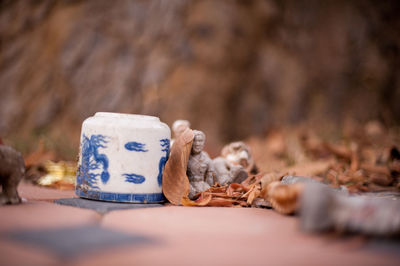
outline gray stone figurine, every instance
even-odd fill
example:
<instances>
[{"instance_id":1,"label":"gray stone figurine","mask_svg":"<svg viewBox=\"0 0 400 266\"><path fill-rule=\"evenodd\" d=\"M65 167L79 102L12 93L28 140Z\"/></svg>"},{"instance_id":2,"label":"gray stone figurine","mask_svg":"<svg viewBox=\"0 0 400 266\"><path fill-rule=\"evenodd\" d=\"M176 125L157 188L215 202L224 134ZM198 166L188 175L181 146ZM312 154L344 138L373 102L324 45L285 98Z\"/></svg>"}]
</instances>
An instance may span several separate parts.
<instances>
[{"instance_id":1,"label":"gray stone figurine","mask_svg":"<svg viewBox=\"0 0 400 266\"><path fill-rule=\"evenodd\" d=\"M193 199L196 194L204 191L214 184L214 171L212 161L207 153L203 151L204 146L205 142L205 135L202 131L194 130L193 129L194 137L191 152L188 163L187 171L187 175L189 179L190 185L190 189L189 198Z\"/></svg>"},{"instance_id":2,"label":"gray stone figurine","mask_svg":"<svg viewBox=\"0 0 400 266\"><path fill-rule=\"evenodd\" d=\"M244 167L240 165L235 165L226 160L226 159L222 157L218 157L213 160L213 164L216 174L216 181L221 185L228 185L232 183L240 183L244 181L248 176L248 174Z\"/></svg>"},{"instance_id":3,"label":"gray stone figurine","mask_svg":"<svg viewBox=\"0 0 400 266\"><path fill-rule=\"evenodd\" d=\"M20 198L17 191L17 187L19 183L24 176L25 172L25 167L24 160L21 154L11 147L4 145L0 145L0 183L2 187L2 192L0 195L0 205L9 204L17 204L21 202Z\"/></svg>"}]
</instances>

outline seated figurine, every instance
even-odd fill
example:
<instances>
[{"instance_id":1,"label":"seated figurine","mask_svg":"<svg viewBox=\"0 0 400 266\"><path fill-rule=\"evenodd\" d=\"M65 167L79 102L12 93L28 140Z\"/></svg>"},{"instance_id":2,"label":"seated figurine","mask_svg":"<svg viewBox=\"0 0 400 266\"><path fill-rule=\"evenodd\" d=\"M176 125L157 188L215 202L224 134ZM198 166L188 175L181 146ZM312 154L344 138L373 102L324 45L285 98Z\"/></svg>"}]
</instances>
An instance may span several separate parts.
<instances>
[{"instance_id":1,"label":"seated figurine","mask_svg":"<svg viewBox=\"0 0 400 266\"><path fill-rule=\"evenodd\" d=\"M193 129L194 137L191 152L188 163L187 171L187 175L189 179L190 185L190 189L189 198L193 199L197 193L202 192L211 187L214 183L214 171L212 161L206 152L203 151L204 146L205 142L205 135L202 131L194 130Z\"/></svg>"}]
</instances>

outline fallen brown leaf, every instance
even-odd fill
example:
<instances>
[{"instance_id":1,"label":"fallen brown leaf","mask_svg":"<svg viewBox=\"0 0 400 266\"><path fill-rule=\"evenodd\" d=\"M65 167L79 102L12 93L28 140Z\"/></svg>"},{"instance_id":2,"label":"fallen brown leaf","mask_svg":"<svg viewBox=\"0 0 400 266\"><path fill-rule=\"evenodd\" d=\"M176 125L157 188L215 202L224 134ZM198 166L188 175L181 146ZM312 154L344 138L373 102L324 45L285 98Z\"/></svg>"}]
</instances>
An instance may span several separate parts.
<instances>
[{"instance_id":1,"label":"fallen brown leaf","mask_svg":"<svg viewBox=\"0 0 400 266\"><path fill-rule=\"evenodd\" d=\"M299 197L303 189L303 184L294 184L288 185L282 184L278 181L270 183L267 187L267 196L266 200L270 202L273 208L280 213L285 214L289 214L293 213L297 210L299 202Z\"/></svg>"},{"instance_id":2,"label":"fallen brown leaf","mask_svg":"<svg viewBox=\"0 0 400 266\"><path fill-rule=\"evenodd\" d=\"M351 150L344 146L335 145L331 143L327 142L325 142L322 144L325 149L336 156L350 161L351 160L352 154Z\"/></svg>"},{"instance_id":3,"label":"fallen brown leaf","mask_svg":"<svg viewBox=\"0 0 400 266\"><path fill-rule=\"evenodd\" d=\"M230 184L226 190L226 193L228 196L232 196L234 192L245 192L249 191L249 188L241 184L233 183L234 184Z\"/></svg>"},{"instance_id":4,"label":"fallen brown leaf","mask_svg":"<svg viewBox=\"0 0 400 266\"><path fill-rule=\"evenodd\" d=\"M248 187L249 186L260 181L265 174L266 173L258 173L260 174L252 175L248 175L250 176L241 183L241 184Z\"/></svg>"},{"instance_id":5,"label":"fallen brown leaf","mask_svg":"<svg viewBox=\"0 0 400 266\"><path fill-rule=\"evenodd\" d=\"M294 166L283 169L284 172L288 172L290 175L311 176L316 176L322 174L324 174L335 162L335 160L321 160L317 161L314 161L298 164Z\"/></svg>"},{"instance_id":6,"label":"fallen brown leaf","mask_svg":"<svg viewBox=\"0 0 400 266\"><path fill-rule=\"evenodd\" d=\"M181 200L181 204L184 206L205 206L209 205L209 204L212 199L212 196L213 195L202 192L200 196L195 200L194 201L189 199L188 196L184 196Z\"/></svg>"},{"instance_id":7,"label":"fallen brown leaf","mask_svg":"<svg viewBox=\"0 0 400 266\"><path fill-rule=\"evenodd\" d=\"M390 176L390 169L389 171L388 167L379 165L365 164L365 163L360 165L360 168L365 170L369 172L380 174L384 174L385 175Z\"/></svg>"},{"instance_id":8,"label":"fallen brown leaf","mask_svg":"<svg viewBox=\"0 0 400 266\"><path fill-rule=\"evenodd\" d=\"M191 201L187 197L189 193L190 187L189 181L186 173L187 165L189 157L191 150L194 135L191 129L186 129L179 138L177 138L171 148L170 156L165 166L164 173L163 171L162 189L165 196L172 204L177 205L184 204L182 205L188 204L188 200ZM190 204L185 206L191 206Z\"/></svg>"},{"instance_id":9,"label":"fallen brown leaf","mask_svg":"<svg viewBox=\"0 0 400 266\"><path fill-rule=\"evenodd\" d=\"M358 170L360 165L360 160L358 154L358 148L357 144L353 143L352 142L351 149L351 157L350 170L354 172Z\"/></svg>"},{"instance_id":10,"label":"fallen brown leaf","mask_svg":"<svg viewBox=\"0 0 400 266\"><path fill-rule=\"evenodd\" d=\"M238 200L223 198L217 197L213 197L209 203L208 202L207 206L222 207L230 207L234 205L235 203L239 203L239 201Z\"/></svg>"},{"instance_id":11,"label":"fallen brown leaf","mask_svg":"<svg viewBox=\"0 0 400 266\"><path fill-rule=\"evenodd\" d=\"M253 201L260 196L261 192L261 186L254 186L254 188L249 194L247 200L247 204L252 205Z\"/></svg>"}]
</instances>

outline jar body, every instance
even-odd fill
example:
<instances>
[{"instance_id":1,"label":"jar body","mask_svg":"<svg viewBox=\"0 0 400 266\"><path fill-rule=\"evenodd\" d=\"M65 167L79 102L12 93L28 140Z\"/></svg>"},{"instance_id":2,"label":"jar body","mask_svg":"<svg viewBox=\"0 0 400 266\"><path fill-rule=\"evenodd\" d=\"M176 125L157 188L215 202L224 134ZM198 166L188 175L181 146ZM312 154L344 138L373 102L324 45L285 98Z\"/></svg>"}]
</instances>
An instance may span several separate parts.
<instances>
[{"instance_id":1,"label":"jar body","mask_svg":"<svg viewBox=\"0 0 400 266\"><path fill-rule=\"evenodd\" d=\"M80 148L77 176L76 195L85 198L108 201L144 203L152 203L165 201L162 192L162 173L169 154L170 130L168 126L160 121L157 117L136 115L100 112L85 120L82 125Z\"/></svg>"}]
</instances>

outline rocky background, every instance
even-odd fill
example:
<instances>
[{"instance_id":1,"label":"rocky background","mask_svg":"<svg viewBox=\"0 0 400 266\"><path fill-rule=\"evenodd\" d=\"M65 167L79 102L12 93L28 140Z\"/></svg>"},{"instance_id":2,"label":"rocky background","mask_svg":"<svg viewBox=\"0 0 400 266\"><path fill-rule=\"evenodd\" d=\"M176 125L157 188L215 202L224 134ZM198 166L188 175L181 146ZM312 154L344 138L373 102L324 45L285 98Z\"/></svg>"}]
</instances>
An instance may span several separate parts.
<instances>
[{"instance_id":1,"label":"rocky background","mask_svg":"<svg viewBox=\"0 0 400 266\"><path fill-rule=\"evenodd\" d=\"M167 0L137 1L119 0L65 1L37 0L1 0L0 5L0 137L22 150L29 150L37 138L44 138L67 156L76 155L81 122L98 111L108 111L156 115L170 125L175 119L189 119L194 128L204 130L208 137L208 147L217 151L225 142L264 134L271 129L285 125L307 122L315 127L321 127L326 124L341 125L347 121L366 122L373 119L390 126L396 126L400 119L400 1L328 1L307 0L289 1L239 1L223 0L213 1Z\"/></svg>"}]
</instances>

